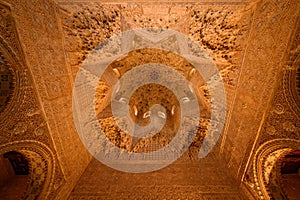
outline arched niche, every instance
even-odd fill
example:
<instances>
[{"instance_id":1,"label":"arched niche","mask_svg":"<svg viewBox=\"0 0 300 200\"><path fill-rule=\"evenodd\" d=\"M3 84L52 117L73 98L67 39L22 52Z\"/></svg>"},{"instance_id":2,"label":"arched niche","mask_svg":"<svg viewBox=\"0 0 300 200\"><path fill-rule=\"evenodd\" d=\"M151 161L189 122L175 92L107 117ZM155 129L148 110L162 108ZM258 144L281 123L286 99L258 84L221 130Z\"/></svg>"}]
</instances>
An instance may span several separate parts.
<instances>
[{"instance_id":1,"label":"arched niche","mask_svg":"<svg viewBox=\"0 0 300 200\"><path fill-rule=\"evenodd\" d=\"M1 156L10 152L16 152L23 156L28 162L29 169L28 170L28 182L25 193L22 195L22 199L47 199L49 192L52 187L55 168L55 163L54 157L51 151L48 147L41 143L36 141L24 140L26 141L20 141L8 143L0 146L0 154Z\"/></svg>"},{"instance_id":2,"label":"arched niche","mask_svg":"<svg viewBox=\"0 0 300 200\"><path fill-rule=\"evenodd\" d=\"M283 190L281 178L281 169L282 159L291 152L296 151L294 150L300 149L300 141L291 139L276 139L267 142L261 145L256 152L253 162L253 169L255 185L255 188L258 193L260 199L273 199L277 200L288 199L284 190Z\"/></svg>"},{"instance_id":3,"label":"arched niche","mask_svg":"<svg viewBox=\"0 0 300 200\"><path fill-rule=\"evenodd\" d=\"M0 155L0 195L1 199L22 199L26 191L27 187L29 183L29 165L28 161L22 153L14 151L11 151Z\"/></svg>"}]
</instances>

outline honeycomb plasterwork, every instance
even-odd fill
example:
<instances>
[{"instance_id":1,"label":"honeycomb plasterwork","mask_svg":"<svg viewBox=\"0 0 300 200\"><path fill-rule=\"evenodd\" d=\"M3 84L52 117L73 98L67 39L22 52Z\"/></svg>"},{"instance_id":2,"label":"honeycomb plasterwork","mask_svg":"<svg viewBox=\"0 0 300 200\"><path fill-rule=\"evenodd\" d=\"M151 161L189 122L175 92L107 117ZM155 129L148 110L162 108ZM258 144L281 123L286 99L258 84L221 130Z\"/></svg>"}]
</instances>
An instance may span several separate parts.
<instances>
[{"instance_id":1,"label":"honeycomb plasterwork","mask_svg":"<svg viewBox=\"0 0 300 200\"><path fill-rule=\"evenodd\" d=\"M73 3L61 2L62 9L61 15L64 26L64 31L66 35L67 49L70 62L76 72L79 66L84 59L87 53L107 38L122 31L144 27L154 27L167 28L187 34L193 39L199 42L212 56L220 69L224 82L231 86L235 86L238 77L239 67L242 60L242 54L249 31L250 13L246 4L234 4L229 6L221 4L214 5L200 4L180 4L162 3L158 6L150 3L145 4L127 3L119 4L115 3L109 4L102 4L90 2L80 3Z\"/></svg>"},{"instance_id":2,"label":"honeycomb plasterwork","mask_svg":"<svg viewBox=\"0 0 300 200\"><path fill-rule=\"evenodd\" d=\"M89 51L106 38L121 31L136 27L149 26L157 26L168 27L190 35L194 32L193 38L205 47L215 59L221 71L223 79L228 86L229 99L234 100L236 109L230 114L232 123L226 130L234 135L226 135L225 140L224 152L229 155L227 159L229 167L241 174L246 165L248 156L257 131L254 127L260 127L261 117L267 108L265 101L269 101L278 70L281 66L280 59L285 51L289 34L295 23L295 7L300 4L295 1L260 1L247 7L247 3L231 4L215 3L217 4L189 5L165 4L157 11L161 14L155 17L150 11L152 6L146 5L141 6L134 3L121 5L115 4L84 3L60 1L61 9L51 1L34 1L29 3L21 0L14 1L6 0L11 4L30 69L19 73L20 84L24 84L19 93L22 99L19 103L18 111L13 110L10 118L6 116L4 123L9 124L17 114L21 113L16 124L6 126L5 136L0 139L6 142L28 138L44 142L51 147L51 138L55 141L56 151L66 176L70 177L64 191L59 194L61 198L66 196L89 161L88 156L78 149L82 148L72 125L71 108L71 97L66 95L71 93L72 83L80 65ZM275 93L281 100L274 100L267 116L267 121L262 128L264 137L261 142L277 137L278 132L283 133L283 137L299 138L299 125L295 116L283 101L286 91ZM7 26L3 26L1 36L8 40L4 40L11 51L8 55L22 55L20 48L14 48L18 43L13 38L17 36L8 31ZM42 103L43 111L38 107L31 80L27 74L34 72L33 77ZM64 178L61 174L61 170L57 167L54 174L59 174L53 184L58 189ZM219 194L205 194L202 199L217 198ZM202 36L199 29L190 30L194 25L200 27L206 34ZM249 182L254 184L253 172L249 172ZM21 66L25 66L22 58L15 58ZM223 38L225 45L214 40L215 38ZM69 155L84 156L79 161ZM223 24L217 20L224 20L224 27L219 27L215 24ZM68 69L64 55L66 50L67 59L70 65ZM156 190L164 191L167 197L169 188L161 189ZM278 119L285 115L287 120L283 122ZM93 19L99 9L98 19ZM74 145L68 145L68 141L72 141ZM237 117L245 114L244 119ZM96 12L91 8L96 5ZM63 27L58 24L61 19ZM246 146L248 150L239 149ZM0 20L2 24L8 20ZM105 85L101 91L107 90ZM114 29L104 29L108 26ZM238 198L235 194L231 198ZM46 114L47 120L42 116ZM248 45L244 46L247 39ZM250 125L245 121L251 121ZM280 127L274 126L280 123ZM131 16L131 11L135 16ZM62 42L66 44L64 48ZM250 23L252 27L250 32Z\"/></svg>"},{"instance_id":3,"label":"honeycomb plasterwork","mask_svg":"<svg viewBox=\"0 0 300 200\"><path fill-rule=\"evenodd\" d=\"M73 74L77 73L78 67L86 57L88 53L92 50L101 42L115 34L120 33L120 25L121 21L120 6L114 5L105 6L98 3L89 3L83 4L79 3L77 4L73 4L70 6L63 6L60 10L60 15L62 19L64 33L68 36L65 40L66 46L65 48L68 52L68 59L71 66Z\"/></svg>"},{"instance_id":4,"label":"honeycomb plasterwork","mask_svg":"<svg viewBox=\"0 0 300 200\"><path fill-rule=\"evenodd\" d=\"M60 14L62 20L65 36L65 40L67 44L66 48L72 72L74 76L88 53L99 44L114 34L131 29L145 27L169 28L186 34L203 46L212 56L221 72L221 75L228 91L228 110L230 107L240 68L247 38L251 23L251 15L247 3L237 3L229 4L221 3L215 4L187 3L183 4L179 3L160 3L159 5L151 3L142 4L134 3L97 3L92 2L60 2L61 9ZM96 94L99 98L96 104L100 105L107 102L107 95L110 91L109 86L102 82ZM201 137L203 137L208 129L209 120L203 119L199 128L202 136L197 139L198 142L193 143L191 150L193 153L201 144ZM209 92L204 84L198 89L204 96L203 100L209 105ZM181 67L180 62L177 67L180 72L186 73L190 70ZM128 62L127 66L134 65L137 59L131 59L132 63ZM119 140L123 137L112 134L115 140ZM119 67L118 69L121 75L126 67ZM103 125L109 126L109 120L106 119ZM119 145L130 147L128 145L116 141ZM127 142L131 139L122 134ZM166 62L174 62L174 57ZM112 130L119 130L112 125ZM105 29L106 25L110 28Z\"/></svg>"},{"instance_id":5,"label":"honeycomb plasterwork","mask_svg":"<svg viewBox=\"0 0 300 200\"><path fill-rule=\"evenodd\" d=\"M110 109L110 101L112 89L110 86L114 85L117 80L117 77L112 69L118 70L118 74L122 75L127 71L134 67L147 63L157 62L170 67L178 71L181 75L190 80L192 79L199 80L193 82L193 89L198 92L197 96L201 96L207 102L201 102L201 98L198 99L202 107L198 131L195 140L192 144L190 150L191 157L193 153L195 158L197 149L199 150L202 141L208 130L210 122L210 99L209 92L205 93L201 90L204 84L200 75L196 74L192 76L189 72L193 69L192 65L178 55L171 54L170 52L161 51L150 49L145 49L131 52L126 56L110 64L111 69L104 73L104 77L99 82L95 97L95 105L96 113L98 113L99 122L104 131L109 139L116 145L127 150L139 151L138 149L150 149L154 150L167 144L172 138L176 130L176 116L178 113L179 104L173 93L166 88L158 85L146 85L136 90L129 101L131 115L139 125L146 125L149 121L143 117L152 105L156 103L162 105L166 108L167 116L167 126L158 134L151 138L143 139L135 142L131 137L120 130L115 122ZM132 81L141 81L137 79ZM135 112L133 108L137 109ZM198 90L194 88L200 88Z\"/></svg>"},{"instance_id":6,"label":"honeycomb plasterwork","mask_svg":"<svg viewBox=\"0 0 300 200\"><path fill-rule=\"evenodd\" d=\"M297 5L296 1L291 2L279 1L262 1L251 4L242 4L222 5L214 4L213 8L208 4L179 5L173 4L163 4L157 11L161 15L153 16L150 11L154 5L148 4L147 5L130 3L120 5L119 9L122 17L119 30L126 30L138 27L147 27L156 26L164 28L171 28L182 32L188 34L200 43L211 55L221 70L222 76L226 84L226 89L228 93L228 101L234 100L235 111L230 112L232 125L227 128L235 137L225 136L224 139L229 147L223 147L230 167L234 169L241 175L247 162L247 155L250 154L257 130L252 127L259 127L261 119L256 116L262 116L266 109L275 80L281 64L281 59L284 53L281 49L286 49L288 40L287 36L295 23L295 12L292 12L293 6ZM294 122L287 122L283 124L286 130L295 131ZM77 4L64 2L60 4L72 13L77 12L73 10L71 5ZM276 109L278 113L282 112L282 106L278 104ZM235 138L233 142L225 139L228 137ZM242 119L237 117L244 113L246 116ZM246 150L241 150L241 146L247 146ZM172 12L177 9L181 10L181 12ZM242 133L247 133L247 138L241 138L246 136ZM274 133L274 127L269 129ZM69 33L65 32L67 39ZM188 24L188 26L181 26L184 24ZM74 66L79 65L77 61ZM245 145L240 144L241 140ZM290 17L288 13L293 13ZM108 5L103 4L104 7Z\"/></svg>"},{"instance_id":7,"label":"honeycomb plasterwork","mask_svg":"<svg viewBox=\"0 0 300 200\"><path fill-rule=\"evenodd\" d=\"M245 5L228 6L212 7L202 5L193 7L190 11L190 29L189 33L191 37L200 43L208 52L213 58L221 71L224 82L231 86L235 86L238 76L244 46L247 39L249 29L250 13Z\"/></svg>"}]
</instances>

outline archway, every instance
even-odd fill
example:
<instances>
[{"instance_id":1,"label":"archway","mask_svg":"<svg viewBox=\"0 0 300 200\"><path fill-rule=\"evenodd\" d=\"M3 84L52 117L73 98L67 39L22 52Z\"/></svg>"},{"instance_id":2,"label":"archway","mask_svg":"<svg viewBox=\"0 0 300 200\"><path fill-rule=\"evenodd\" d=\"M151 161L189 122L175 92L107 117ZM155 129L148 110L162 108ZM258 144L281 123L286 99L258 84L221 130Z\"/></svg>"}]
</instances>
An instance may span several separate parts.
<instances>
[{"instance_id":1,"label":"archway","mask_svg":"<svg viewBox=\"0 0 300 200\"><path fill-rule=\"evenodd\" d=\"M41 143L36 141L31 141L27 140L25 141L21 141L0 145L0 155L4 155L6 157L11 159L13 163L19 162L19 168L23 165L23 169L15 169L18 171L17 173L24 173L25 177L20 184L20 186L12 184L16 181L11 171L7 173L11 173L5 179L11 184L7 186L11 187L5 189L9 192L14 190L18 192L17 198L24 199L46 199L52 186L53 179L54 175L55 164L53 155L51 151L48 147ZM7 160L3 160L4 164L8 170L14 170L10 163L7 163ZM20 191L16 190L18 188L25 192L24 193ZM11 195L7 193L7 197L11 197ZM14 167L18 168L18 164ZM16 171L14 172L16 175Z\"/></svg>"},{"instance_id":2,"label":"archway","mask_svg":"<svg viewBox=\"0 0 300 200\"><path fill-rule=\"evenodd\" d=\"M27 188L29 180L29 166L28 161L23 154L15 151L10 151L0 156L0 190L1 198L4 199L19 199L23 198Z\"/></svg>"},{"instance_id":3,"label":"archway","mask_svg":"<svg viewBox=\"0 0 300 200\"><path fill-rule=\"evenodd\" d=\"M292 196L294 196L294 191L291 187L293 183L290 181L295 181L295 176L293 176L293 180L290 179L290 176L286 176L285 173L295 172L295 168L300 165L300 159L294 164L293 168L286 167L291 163L291 159L288 157L295 157L298 159L299 153L295 154L300 148L300 141L291 139L277 139L265 143L258 149L255 156L254 161L253 169L256 188L261 199L273 199L277 200L288 199L293 199ZM292 192L289 198L287 192Z\"/></svg>"},{"instance_id":4,"label":"archway","mask_svg":"<svg viewBox=\"0 0 300 200\"><path fill-rule=\"evenodd\" d=\"M296 150L294 150L288 153L281 158L278 162L280 169L280 173L278 178L280 181L280 185L287 199L291 200L295 200L299 199L300 193L299 189L300 187L300 149Z\"/></svg>"}]
</instances>

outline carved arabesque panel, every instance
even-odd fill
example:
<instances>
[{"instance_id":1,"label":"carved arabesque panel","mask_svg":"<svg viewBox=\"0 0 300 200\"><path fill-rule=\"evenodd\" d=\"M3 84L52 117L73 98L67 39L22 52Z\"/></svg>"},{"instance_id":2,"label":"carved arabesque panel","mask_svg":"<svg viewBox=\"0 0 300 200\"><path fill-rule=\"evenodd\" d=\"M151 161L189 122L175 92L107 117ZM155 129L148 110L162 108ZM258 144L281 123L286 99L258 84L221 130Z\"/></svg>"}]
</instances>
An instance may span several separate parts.
<instances>
[{"instance_id":1,"label":"carved arabesque panel","mask_svg":"<svg viewBox=\"0 0 300 200\"><path fill-rule=\"evenodd\" d=\"M270 144L274 143L274 149L276 145L278 155L272 158L271 153L260 157L267 164L261 166L262 171L260 175L256 170L255 165L257 164L253 155L249 160L249 164L242 180L246 185L263 198L268 198L267 196L275 195L277 199L283 198L284 194L281 190L279 183L276 179L276 166L272 165L281 157L279 156L284 154L284 149L290 150L299 148L300 130L300 118L299 105L297 102L297 88L295 83L296 81L296 71L299 67L299 14L294 18L297 19L296 26L292 32L288 47L286 51L286 55L281 63L282 67L277 76L278 80L274 89L269 106L260 131L253 150L254 154L258 155L261 149L268 147L273 148ZM273 189L272 191L267 190L267 193L264 194L259 190L263 187L274 187L278 192ZM258 184L258 176L264 176L264 181ZM268 159L273 160L273 163L267 162ZM272 178L272 182L266 181ZM275 173L271 174L272 169ZM275 149L273 153L275 154Z\"/></svg>"},{"instance_id":2,"label":"carved arabesque panel","mask_svg":"<svg viewBox=\"0 0 300 200\"><path fill-rule=\"evenodd\" d=\"M48 154L53 154L54 148L46 121L38 99L31 73L28 67L19 39L13 14L10 7L4 4L0 3L0 45L1 94L7 95L0 114L0 128L1 132L0 137L0 149L1 155L9 151L17 151L24 154L28 159L30 167L30 181L28 185L27 191L24 195L24 199L48 198L52 198L49 191L53 192L58 189L61 184L63 179L58 177L63 175L59 166L54 164L58 158L54 157L48 157L48 155L41 153L39 148L45 148ZM53 177L59 178L55 181ZM56 188L52 185L56 183Z\"/></svg>"}]
</instances>

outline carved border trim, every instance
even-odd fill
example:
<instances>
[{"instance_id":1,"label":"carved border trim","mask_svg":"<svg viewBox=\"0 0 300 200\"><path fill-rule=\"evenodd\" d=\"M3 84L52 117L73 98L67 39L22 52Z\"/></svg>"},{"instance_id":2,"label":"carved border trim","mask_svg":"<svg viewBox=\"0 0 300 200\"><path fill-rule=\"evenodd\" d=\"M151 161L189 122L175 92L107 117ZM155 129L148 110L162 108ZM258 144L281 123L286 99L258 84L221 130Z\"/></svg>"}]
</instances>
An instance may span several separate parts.
<instances>
[{"instance_id":1,"label":"carved border trim","mask_svg":"<svg viewBox=\"0 0 300 200\"><path fill-rule=\"evenodd\" d=\"M259 147L255 154L253 162L253 170L254 176L255 188L259 195L260 199L272 199L272 197L270 193L270 190L268 186L269 182L268 178L270 178L270 174L276 163L282 156L294 149L299 149L300 147L300 140L286 139L274 139L263 144ZM273 162L269 162L270 166L271 164L271 167L266 167L266 163L271 160Z\"/></svg>"}]
</instances>

